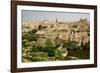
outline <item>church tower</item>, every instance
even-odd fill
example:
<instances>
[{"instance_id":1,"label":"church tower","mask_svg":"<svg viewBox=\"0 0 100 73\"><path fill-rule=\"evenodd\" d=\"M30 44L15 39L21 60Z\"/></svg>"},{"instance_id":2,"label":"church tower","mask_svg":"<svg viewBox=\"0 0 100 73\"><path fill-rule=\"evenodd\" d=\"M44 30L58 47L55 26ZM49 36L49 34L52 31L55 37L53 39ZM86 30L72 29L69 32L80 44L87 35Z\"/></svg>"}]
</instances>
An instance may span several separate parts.
<instances>
[{"instance_id":1,"label":"church tower","mask_svg":"<svg viewBox=\"0 0 100 73\"><path fill-rule=\"evenodd\" d=\"M56 23L58 23L57 17L56 19Z\"/></svg>"}]
</instances>

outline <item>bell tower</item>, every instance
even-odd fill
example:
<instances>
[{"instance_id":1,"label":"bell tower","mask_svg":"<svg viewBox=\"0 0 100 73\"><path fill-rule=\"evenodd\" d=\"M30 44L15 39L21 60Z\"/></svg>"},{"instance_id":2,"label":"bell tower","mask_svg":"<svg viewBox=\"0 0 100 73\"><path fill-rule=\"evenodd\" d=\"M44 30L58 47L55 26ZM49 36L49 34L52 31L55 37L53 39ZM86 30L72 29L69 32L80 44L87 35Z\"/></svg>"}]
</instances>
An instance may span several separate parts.
<instances>
[{"instance_id":1,"label":"bell tower","mask_svg":"<svg viewBox=\"0 0 100 73\"><path fill-rule=\"evenodd\" d=\"M56 23L58 23L58 19L56 17Z\"/></svg>"}]
</instances>

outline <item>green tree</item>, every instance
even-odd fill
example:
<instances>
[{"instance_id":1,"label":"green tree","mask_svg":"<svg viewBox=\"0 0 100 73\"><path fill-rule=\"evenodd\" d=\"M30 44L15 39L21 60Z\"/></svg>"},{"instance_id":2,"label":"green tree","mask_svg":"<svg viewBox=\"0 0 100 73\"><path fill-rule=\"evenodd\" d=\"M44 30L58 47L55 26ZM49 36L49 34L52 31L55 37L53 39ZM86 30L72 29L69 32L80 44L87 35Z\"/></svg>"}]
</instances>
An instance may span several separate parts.
<instances>
[{"instance_id":1,"label":"green tree","mask_svg":"<svg viewBox=\"0 0 100 73\"><path fill-rule=\"evenodd\" d=\"M22 37L23 41L25 39L29 41L37 41L38 37L39 36L33 33L32 35L32 32L28 32L22 35Z\"/></svg>"}]
</instances>

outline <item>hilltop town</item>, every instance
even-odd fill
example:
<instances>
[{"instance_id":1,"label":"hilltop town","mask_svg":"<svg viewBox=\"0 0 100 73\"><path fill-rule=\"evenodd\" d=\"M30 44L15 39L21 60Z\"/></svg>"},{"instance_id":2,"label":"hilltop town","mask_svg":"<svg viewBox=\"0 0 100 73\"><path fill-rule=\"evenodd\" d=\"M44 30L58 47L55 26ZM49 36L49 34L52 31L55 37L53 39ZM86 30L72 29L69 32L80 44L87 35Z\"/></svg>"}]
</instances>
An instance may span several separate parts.
<instances>
[{"instance_id":1,"label":"hilltop town","mask_svg":"<svg viewBox=\"0 0 100 73\"><path fill-rule=\"evenodd\" d=\"M85 59L89 58L89 49L90 33L90 26L89 28L90 24L89 21L86 19L82 19L82 18L77 21L71 22L61 22L57 19L56 18L55 22L52 22L48 20L45 20L40 22L24 23L22 25L22 42L23 48L22 46L23 52L23 58L24 58L23 62L30 61L40 61L57 60L65 60L71 57L73 59L80 59L76 57L74 56L73 58L72 55L67 57L68 54L71 49L71 51L76 50L81 50L79 49L85 50L83 49L88 50L87 53L86 57L84 57L84 59L87 58ZM36 56L38 56L34 58L36 59L33 59L35 55ZM53 52L53 53L54 54L49 54L51 53ZM49 52L48 53L49 48L50 50ZM55 52L56 50L58 53ZM53 51L51 49L55 50ZM39 52L38 53L38 54L35 53ZM55 55L58 54L57 56ZM43 55L42 57L40 56ZM27 59L26 57L27 55ZM44 49L46 50L43 50ZM46 57L43 57L44 56ZM40 58L37 58L38 57ZM32 60L29 60L30 59Z\"/></svg>"}]
</instances>

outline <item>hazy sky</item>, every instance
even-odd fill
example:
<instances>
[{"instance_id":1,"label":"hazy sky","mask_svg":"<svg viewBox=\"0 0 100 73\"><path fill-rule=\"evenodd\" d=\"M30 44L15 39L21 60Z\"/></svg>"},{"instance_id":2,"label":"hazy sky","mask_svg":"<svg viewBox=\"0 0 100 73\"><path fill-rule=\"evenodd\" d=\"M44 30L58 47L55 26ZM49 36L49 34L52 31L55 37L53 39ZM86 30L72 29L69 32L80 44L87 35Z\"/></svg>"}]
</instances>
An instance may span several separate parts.
<instances>
[{"instance_id":1,"label":"hazy sky","mask_svg":"<svg viewBox=\"0 0 100 73\"><path fill-rule=\"evenodd\" d=\"M41 11L27 10L22 10L22 22L35 21L41 21L46 19L50 21L56 21L56 18L59 19L57 20L62 22L63 20L64 22L71 21L76 21L80 19L81 18L87 18L89 22L90 18L90 14L88 13L80 13L72 12L74 13L70 12L61 12L47 11Z\"/></svg>"}]
</instances>

